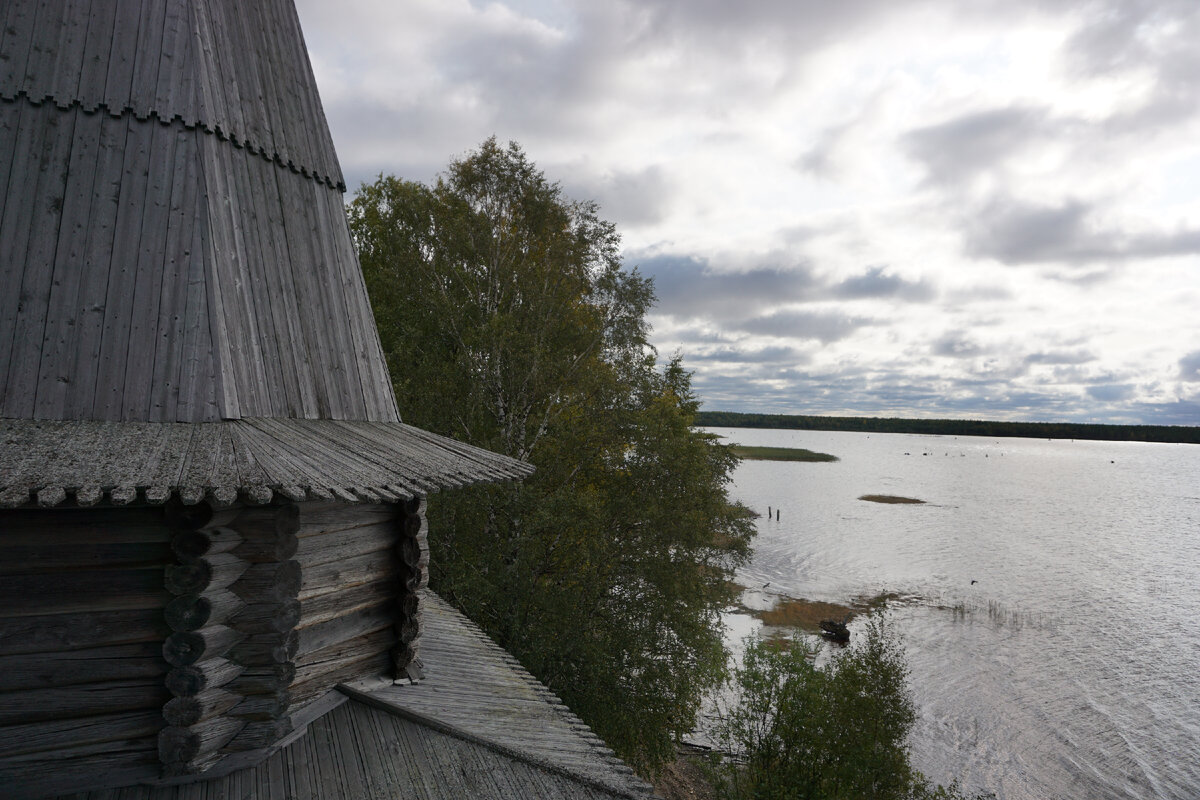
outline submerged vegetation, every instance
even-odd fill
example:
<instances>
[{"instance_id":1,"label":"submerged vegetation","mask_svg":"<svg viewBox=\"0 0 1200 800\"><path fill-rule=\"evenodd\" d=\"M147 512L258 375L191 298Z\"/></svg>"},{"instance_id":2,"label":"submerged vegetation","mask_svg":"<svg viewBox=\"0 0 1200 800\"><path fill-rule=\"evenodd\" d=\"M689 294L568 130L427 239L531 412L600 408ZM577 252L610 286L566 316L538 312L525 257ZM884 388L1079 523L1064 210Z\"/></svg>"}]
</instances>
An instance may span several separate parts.
<instances>
[{"instance_id":1,"label":"submerged vegetation","mask_svg":"<svg viewBox=\"0 0 1200 800\"><path fill-rule=\"evenodd\" d=\"M867 494L859 497L859 500L877 503L890 504L925 504L926 501L914 498L893 495L875 494Z\"/></svg>"},{"instance_id":2,"label":"submerged vegetation","mask_svg":"<svg viewBox=\"0 0 1200 800\"><path fill-rule=\"evenodd\" d=\"M734 444L730 446L731 451L740 458L750 460L794 461L805 462L834 462L839 460L837 456L813 451L801 448L774 447L764 446L751 446Z\"/></svg>"}]
</instances>

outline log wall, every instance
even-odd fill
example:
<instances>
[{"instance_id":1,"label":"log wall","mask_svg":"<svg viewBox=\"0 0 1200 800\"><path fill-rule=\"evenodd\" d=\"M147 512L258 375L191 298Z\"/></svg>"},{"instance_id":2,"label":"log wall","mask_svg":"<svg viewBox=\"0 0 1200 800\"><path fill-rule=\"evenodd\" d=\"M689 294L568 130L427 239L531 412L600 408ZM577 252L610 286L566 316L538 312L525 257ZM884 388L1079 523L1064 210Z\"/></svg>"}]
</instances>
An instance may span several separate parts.
<instances>
[{"instance_id":1,"label":"log wall","mask_svg":"<svg viewBox=\"0 0 1200 800\"><path fill-rule=\"evenodd\" d=\"M161 507L0 511L0 786L36 789L40 780L63 786L100 774L129 783L159 775L156 741L163 724L162 710L170 695L163 684L168 667L162 656L162 643L169 633L162 611L169 596L163 584L164 569L171 559L170 533Z\"/></svg>"}]
</instances>

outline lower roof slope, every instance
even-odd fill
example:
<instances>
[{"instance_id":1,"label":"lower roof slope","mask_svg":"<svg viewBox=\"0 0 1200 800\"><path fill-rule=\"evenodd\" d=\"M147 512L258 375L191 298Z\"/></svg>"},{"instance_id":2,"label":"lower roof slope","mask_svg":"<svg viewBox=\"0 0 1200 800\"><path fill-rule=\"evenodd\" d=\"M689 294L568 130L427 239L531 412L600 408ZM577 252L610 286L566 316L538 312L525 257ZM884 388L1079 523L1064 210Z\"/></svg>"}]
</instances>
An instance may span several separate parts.
<instances>
[{"instance_id":1,"label":"lower roof slope","mask_svg":"<svg viewBox=\"0 0 1200 800\"><path fill-rule=\"evenodd\" d=\"M70 795L77 800L220 800L322 800L326 798L419 798L423 800L485 800L654 798L653 788L633 774L573 713L463 616L431 592L422 594L423 626L421 654L428 677L417 684L391 684L380 680L343 687L313 705L336 706L309 724L304 734L256 765L198 783L106 789Z\"/></svg>"}]
</instances>

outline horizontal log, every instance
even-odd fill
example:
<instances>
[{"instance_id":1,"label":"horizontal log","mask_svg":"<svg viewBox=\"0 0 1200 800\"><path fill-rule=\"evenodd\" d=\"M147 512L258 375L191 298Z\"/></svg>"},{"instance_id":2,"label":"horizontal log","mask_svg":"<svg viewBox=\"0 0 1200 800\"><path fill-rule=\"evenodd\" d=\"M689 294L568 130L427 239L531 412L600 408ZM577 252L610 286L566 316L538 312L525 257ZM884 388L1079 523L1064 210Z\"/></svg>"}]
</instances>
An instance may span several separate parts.
<instances>
[{"instance_id":1,"label":"horizontal log","mask_svg":"<svg viewBox=\"0 0 1200 800\"><path fill-rule=\"evenodd\" d=\"M9 654L56 652L69 649L151 641L160 643L169 633L161 607L147 609L40 615L0 618L0 651Z\"/></svg>"},{"instance_id":2,"label":"horizontal log","mask_svg":"<svg viewBox=\"0 0 1200 800\"><path fill-rule=\"evenodd\" d=\"M60 686L73 686L85 681L89 683L112 680L159 679L168 668L161 656L161 644L152 641L124 645L52 652L6 655L0 656L0 692Z\"/></svg>"},{"instance_id":3,"label":"horizontal log","mask_svg":"<svg viewBox=\"0 0 1200 800\"><path fill-rule=\"evenodd\" d=\"M203 557L231 551L242 542L241 534L229 528L217 527L205 529L179 532L171 539L171 549L181 562L187 563Z\"/></svg>"},{"instance_id":4,"label":"horizontal log","mask_svg":"<svg viewBox=\"0 0 1200 800\"><path fill-rule=\"evenodd\" d=\"M168 762L162 765L162 776L166 778L178 778L195 775L199 775L206 772L212 768L225 757L222 751L205 752L188 762Z\"/></svg>"},{"instance_id":5,"label":"horizontal log","mask_svg":"<svg viewBox=\"0 0 1200 800\"><path fill-rule=\"evenodd\" d=\"M249 603L260 603L277 602L296 597L302 583L301 566L296 560L277 563L253 564L230 589Z\"/></svg>"},{"instance_id":6,"label":"horizontal log","mask_svg":"<svg viewBox=\"0 0 1200 800\"><path fill-rule=\"evenodd\" d=\"M340 589L376 581L395 574L398 567L398 560L389 549L345 558L341 560L310 567L305 570L300 591L300 600L328 591L333 588Z\"/></svg>"},{"instance_id":7,"label":"horizontal log","mask_svg":"<svg viewBox=\"0 0 1200 800\"><path fill-rule=\"evenodd\" d=\"M393 678L387 649L379 650L376 646L349 657L322 663L322 669L308 673L305 680L294 683L290 689L293 707L298 707L323 694L340 683L371 677Z\"/></svg>"},{"instance_id":8,"label":"horizontal log","mask_svg":"<svg viewBox=\"0 0 1200 800\"><path fill-rule=\"evenodd\" d=\"M187 594L176 597L166 605L164 616L173 631L194 631L211 624L223 624L243 607L244 603L238 596L227 590L219 590L203 594Z\"/></svg>"},{"instance_id":9,"label":"horizontal log","mask_svg":"<svg viewBox=\"0 0 1200 800\"><path fill-rule=\"evenodd\" d=\"M244 604L231 619L229 624L236 629L248 634L269 633L284 633L294 628L301 618L301 605L298 600L291 598L279 603Z\"/></svg>"},{"instance_id":10,"label":"horizontal log","mask_svg":"<svg viewBox=\"0 0 1200 800\"><path fill-rule=\"evenodd\" d=\"M264 721L281 719L286 716L291 704L291 697L289 692L285 689L274 693L247 696L233 708L229 710L229 715L249 721Z\"/></svg>"},{"instance_id":11,"label":"horizontal log","mask_svg":"<svg viewBox=\"0 0 1200 800\"><path fill-rule=\"evenodd\" d=\"M268 535L256 534L252 536L248 535L233 551L235 555L247 561L257 563L286 561L296 555L300 541L294 533L276 533L272 532Z\"/></svg>"},{"instance_id":12,"label":"horizontal log","mask_svg":"<svg viewBox=\"0 0 1200 800\"><path fill-rule=\"evenodd\" d=\"M301 600L302 612L300 626L307 627L368 607L381 607L398 596L400 588L393 575L382 580L341 589L334 587L328 592Z\"/></svg>"},{"instance_id":13,"label":"horizontal log","mask_svg":"<svg viewBox=\"0 0 1200 800\"><path fill-rule=\"evenodd\" d=\"M327 648L339 642L352 640L380 629L394 626L396 619L394 604L390 600L381 606L369 607L318 624L300 628L300 655Z\"/></svg>"},{"instance_id":14,"label":"horizontal log","mask_svg":"<svg viewBox=\"0 0 1200 800\"><path fill-rule=\"evenodd\" d=\"M101 714L152 709L158 710L170 697L161 680L142 680L91 683L36 689L26 689L0 694L0 726L42 720L72 719Z\"/></svg>"},{"instance_id":15,"label":"horizontal log","mask_svg":"<svg viewBox=\"0 0 1200 800\"><path fill-rule=\"evenodd\" d=\"M394 547L400 536L395 521L389 520L384 522L350 529L308 536L300 539L300 546L296 556L307 571L316 565L339 561L371 552L377 552Z\"/></svg>"},{"instance_id":16,"label":"horizontal log","mask_svg":"<svg viewBox=\"0 0 1200 800\"><path fill-rule=\"evenodd\" d=\"M243 508L239 514L226 525L241 533L246 540L269 531L276 534L296 534L300 528L300 516L298 506L290 503L286 505Z\"/></svg>"},{"instance_id":17,"label":"horizontal log","mask_svg":"<svg viewBox=\"0 0 1200 800\"><path fill-rule=\"evenodd\" d=\"M66 746L0 759L0 785L21 791L12 791L12 799L52 797L102 788L132 785L159 777L161 767L156 756L156 736L72 747Z\"/></svg>"},{"instance_id":18,"label":"horizontal log","mask_svg":"<svg viewBox=\"0 0 1200 800\"><path fill-rule=\"evenodd\" d=\"M166 567L165 572L164 584L169 592L178 595L205 593L228 587L240 578L247 570L250 564L229 553L219 553L212 556L207 556L185 564L173 564Z\"/></svg>"},{"instance_id":19,"label":"horizontal log","mask_svg":"<svg viewBox=\"0 0 1200 800\"><path fill-rule=\"evenodd\" d=\"M300 506L300 529L298 533L302 538L347 530L355 528L393 522L399 512L397 506L390 504L361 504L349 505L338 502L315 501L304 503Z\"/></svg>"},{"instance_id":20,"label":"horizontal log","mask_svg":"<svg viewBox=\"0 0 1200 800\"><path fill-rule=\"evenodd\" d=\"M235 662L222 658L210 658L191 665L176 667L169 671L164 683L170 692L179 697L193 696L210 689L224 687L243 673L245 668ZM230 686L229 691L238 691Z\"/></svg>"},{"instance_id":21,"label":"horizontal log","mask_svg":"<svg viewBox=\"0 0 1200 800\"><path fill-rule=\"evenodd\" d=\"M54 530L53 543L68 550L91 543L168 543L173 531L165 524L162 509L146 508L82 509L10 510L5 512L2 541L10 545L46 545L47 531Z\"/></svg>"},{"instance_id":22,"label":"horizontal log","mask_svg":"<svg viewBox=\"0 0 1200 800\"><path fill-rule=\"evenodd\" d=\"M244 728L246 722L233 718L218 716L197 725L186 727L164 727L158 738L158 752L161 761L167 764L185 764L207 754L213 753L219 750Z\"/></svg>"},{"instance_id":23,"label":"horizontal log","mask_svg":"<svg viewBox=\"0 0 1200 800\"><path fill-rule=\"evenodd\" d=\"M169 597L163 585L163 569L159 567L104 570L90 570L5 576L0 579L0 617L122 610L162 607Z\"/></svg>"},{"instance_id":24,"label":"horizontal log","mask_svg":"<svg viewBox=\"0 0 1200 800\"><path fill-rule=\"evenodd\" d=\"M197 631L172 633L163 645L163 657L171 665L176 667L192 665L203 659L218 658L223 657L232 647L243 639L244 635L226 626L214 625Z\"/></svg>"},{"instance_id":25,"label":"horizontal log","mask_svg":"<svg viewBox=\"0 0 1200 800\"><path fill-rule=\"evenodd\" d=\"M47 547L45 542L38 544L16 544L8 541L7 534L0 537L0 575L13 575L55 571L100 566L111 569L162 567L172 561L170 549L165 540L144 542L87 542L68 546L55 542L53 547Z\"/></svg>"},{"instance_id":26,"label":"horizontal log","mask_svg":"<svg viewBox=\"0 0 1200 800\"><path fill-rule=\"evenodd\" d=\"M382 665L379 669L381 673L386 671L389 651L396 642L394 631L389 627L352 640L339 642L327 648L309 653L296 659L296 674L291 689L295 695L297 686L337 673L349 664L356 664L375 659Z\"/></svg>"},{"instance_id":27,"label":"horizontal log","mask_svg":"<svg viewBox=\"0 0 1200 800\"><path fill-rule=\"evenodd\" d=\"M224 746L224 752L240 752L268 747L274 744L292 732L293 726L290 716L281 719L246 723L239 733Z\"/></svg>"},{"instance_id":28,"label":"horizontal log","mask_svg":"<svg viewBox=\"0 0 1200 800\"><path fill-rule=\"evenodd\" d=\"M162 716L168 725L181 728L195 725L224 713L238 704L243 698L239 695L221 688L214 688L193 696L183 697L176 697L167 702L162 711Z\"/></svg>"},{"instance_id":29,"label":"horizontal log","mask_svg":"<svg viewBox=\"0 0 1200 800\"><path fill-rule=\"evenodd\" d=\"M0 759L65 747L74 747L156 736L163 725L161 713L157 709L99 715L90 717L31 722L0 727Z\"/></svg>"},{"instance_id":30,"label":"horizontal log","mask_svg":"<svg viewBox=\"0 0 1200 800\"><path fill-rule=\"evenodd\" d=\"M286 634L256 634L247 636L230 651L230 658L246 666L263 666L271 664L280 664L293 661L298 653L299 637L294 629Z\"/></svg>"},{"instance_id":31,"label":"horizontal log","mask_svg":"<svg viewBox=\"0 0 1200 800\"><path fill-rule=\"evenodd\" d=\"M296 673L295 663L289 661L270 665L245 668L243 672L228 684L226 688L245 696L264 694L273 694L288 688L294 680Z\"/></svg>"}]
</instances>

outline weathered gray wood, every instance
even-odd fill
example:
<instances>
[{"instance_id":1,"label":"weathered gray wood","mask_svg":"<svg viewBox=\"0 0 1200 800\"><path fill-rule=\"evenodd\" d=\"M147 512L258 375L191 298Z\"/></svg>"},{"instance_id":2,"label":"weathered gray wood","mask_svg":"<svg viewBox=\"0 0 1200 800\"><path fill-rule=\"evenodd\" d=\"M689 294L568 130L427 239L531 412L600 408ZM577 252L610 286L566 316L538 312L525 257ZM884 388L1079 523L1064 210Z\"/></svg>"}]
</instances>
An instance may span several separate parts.
<instances>
[{"instance_id":1,"label":"weathered gray wood","mask_svg":"<svg viewBox=\"0 0 1200 800\"><path fill-rule=\"evenodd\" d=\"M264 563L250 566L235 583L230 586L231 590L248 602L260 603L265 602L279 602L296 597L302 583L301 566L297 561L292 560L280 563Z\"/></svg>"},{"instance_id":2,"label":"weathered gray wood","mask_svg":"<svg viewBox=\"0 0 1200 800\"><path fill-rule=\"evenodd\" d=\"M228 711L230 716L256 722L280 719L286 716L291 704L291 695L285 688L275 692L252 695L246 697Z\"/></svg>"},{"instance_id":3,"label":"weathered gray wood","mask_svg":"<svg viewBox=\"0 0 1200 800\"><path fill-rule=\"evenodd\" d=\"M273 534L265 536L261 535L245 539L232 551L236 556L246 561L254 563L287 561L297 554L299 541L294 533Z\"/></svg>"},{"instance_id":4,"label":"weathered gray wood","mask_svg":"<svg viewBox=\"0 0 1200 800\"><path fill-rule=\"evenodd\" d=\"M166 764L185 764L205 754L215 752L224 746L245 726L245 722L238 719L221 716L217 716L199 724L188 727L166 727L160 733L158 739L158 752L161 761Z\"/></svg>"},{"instance_id":5,"label":"weathered gray wood","mask_svg":"<svg viewBox=\"0 0 1200 800\"><path fill-rule=\"evenodd\" d=\"M391 627L395 624L396 618L393 605L389 603L382 607L370 607L331 619L325 622L300 629L300 656L324 649L343 641L355 640L374 631Z\"/></svg>"},{"instance_id":6,"label":"weathered gray wood","mask_svg":"<svg viewBox=\"0 0 1200 800\"><path fill-rule=\"evenodd\" d=\"M320 564L338 561L349 557L387 549L395 545L399 537L394 521L388 520L345 530L304 537L296 558L308 569ZM343 505L349 515L359 508L355 506L347 507Z\"/></svg>"},{"instance_id":7,"label":"weathered gray wood","mask_svg":"<svg viewBox=\"0 0 1200 800\"><path fill-rule=\"evenodd\" d=\"M77 685L84 682L93 683L107 680L156 679L161 678L167 667L161 656L161 644L151 641L141 643L117 645L79 650L66 650L11 655L0 649L0 663L0 692L14 691L22 689Z\"/></svg>"},{"instance_id":8,"label":"weathered gray wood","mask_svg":"<svg viewBox=\"0 0 1200 800\"><path fill-rule=\"evenodd\" d=\"M345 558L339 561L328 562L309 568L305 571L299 597L303 600L335 587L343 588L376 581L384 577L397 574L397 559L389 549Z\"/></svg>"},{"instance_id":9,"label":"weathered gray wood","mask_svg":"<svg viewBox=\"0 0 1200 800\"><path fill-rule=\"evenodd\" d=\"M0 617L33 614L81 612L162 607L169 596L163 587L163 573L161 567L106 570L39 573L26 575L9 575L0 580Z\"/></svg>"},{"instance_id":10,"label":"weathered gray wood","mask_svg":"<svg viewBox=\"0 0 1200 800\"><path fill-rule=\"evenodd\" d=\"M224 658L210 658L191 665L176 667L168 672L165 681L166 688L178 697L193 696L208 690L225 687L232 692L242 692L239 688L229 685L245 672L245 668L241 665Z\"/></svg>"},{"instance_id":11,"label":"weathered gray wood","mask_svg":"<svg viewBox=\"0 0 1200 800\"><path fill-rule=\"evenodd\" d=\"M56 543L56 547L46 547L45 543L40 544L9 544L5 535L0 534L0 575L56 571L60 569L102 564L108 568L161 566L169 561L170 552L165 542L89 542L72 545Z\"/></svg>"},{"instance_id":12,"label":"weathered gray wood","mask_svg":"<svg viewBox=\"0 0 1200 800\"><path fill-rule=\"evenodd\" d=\"M77 747L155 736L163 726L161 714L155 709L49 721L38 721L0 727L0 760L69 746Z\"/></svg>"},{"instance_id":13,"label":"weathered gray wood","mask_svg":"<svg viewBox=\"0 0 1200 800\"><path fill-rule=\"evenodd\" d=\"M179 560L186 563L195 561L205 556L211 556L232 551L242 542L242 535L230 528L217 527L200 530L184 531L174 536L171 541L171 548Z\"/></svg>"},{"instance_id":14,"label":"weathered gray wood","mask_svg":"<svg viewBox=\"0 0 1200 800\"><path fill-rule=\"evenodd\" d=\"M246 666L255 666L286 663L295 660L298 651L299 637L295 630L282 634L256 634L247 636L230 650L230 658Z\"/></svg>"},{"instance_id":15,"label":"weathered gray wood","mask_svg":"<svg viewBox=\"0 0 1200 800\"><path fill-rule=\"evenodd\" d=\"M296 668L294 662L285 662L264 666L247 667L240 675L229 683L227 688L244 696L276 693L290 686L296 676Z\"/></svg>"},{"instance_id":16,"label":"weathered gray wood","mask_svg":"<svg viewBox=\"0 0 1200 800\"><path fill-rule=\"evenodd\" d=\"M189 563L168 565L165 570L164 583L168 591L177 595L194 594L202 592L210 592L231 586L245 574L249 566L247 562L230 553L220 553L201 558Z\"/></svg>"},{"instance_id":17,"label":"weathered gray wood","mask_svg":"<svg viewBox=\"0 0 1200 800\"><path fill-rule=\"evenodd\" d=\"M243 608L244 602L236 595L224 589L202 595L196 594L186 594L177 597L167 604L164 614L168 624L173 631L193 631L198 630L210 624L223 624ZM244 629L240 626L230 625L240 630Z\"/></svg>"},{"instance_id":18,"label":"weathered gray wood","mask_svg":"<svg viewBox=\"0 0 1200 800\"><path fill-rule=\"evenodd\" d=\"M176 667L193 665L203 659L220 658L243 639L244 635L234 629L221 625L214 625L197 631L172 633L163 645L163 657L171 665Z\"/></svg>"},{"instance_id":19,"label":"weathered gray wood","mask_svg":"<svg viewBox=\"0 0 1200 800\"><path fill-rule=\"evenodd\" d=\"M170 633L159 605L145 609L101 611L91 609L80 609L85 613L75 613L5 617L0 617L0 652L11 655L59 651L153 641L157 646Z\"/></svg>"},{"instance_id":20,"label":"weathered gray wood","mask_svg":"<svg viewBox=\"0 0 1200 800\"><path fill-rule=\"evenodd\" d=\"M160 680L125 680L31 689L0 693L0 725L24 723L34 719L48 720L83 717L92 715L161 707L169 695Z\"/></svg>"},{"instance_id":21,"label":"weathered gray wood","mask_svg":"<svg viewBox=\"0 0 1200 800\"><path fill-rule=\"evenodd\" d=\"M300 627L309 627L349 613L370 607L386 608L389 602L394 600L399 592L399 585L390 575L382 580L342 589L336 589L301 601L302 611Z\"/></svg>"},{"instance_id":22,"label":"weathered gray wood","mask_svg":"<svg viewBox=\"0 0 1200 800\"><path fill-rule=\"evenodd\" d=\"M381 673L386 667L389 649L395 644L395 636L390 627L380 629L366 635L350 640L340 641L324 649L310 652L296 658L296 675L292 685L293 692L301 685L314 680L323 680L323 676L333 674L347 665L375 659L384 666L379 669Z\"/></svg>"},{"instance_id":23,"label":"weathered gray wood","mask_svg":"<svg viewBox=\"0 0 1200 800\"><path fill-rule=\"evenodd\" d=\"M270 746L281 739L292 731L292 722L289 716L277 720L248 722L238 734L225 744L223 748L225 752L234 752L257 749Z\"/></svg>"},{"instance_id":24,"label":"weathered gray wood","mask_svg":"<svg viewBox=\"0 0 1200 800\"><path fill-rule=\"evenodd\" d=\"M220 688L213 688L195 695L176 697L167 702L162 711L162 716L168 725L181 728L195 725L227 712L242 701L241 695Z\"/></svg>"},{"instance_id":25,"label":"weathered gray wood","mask_svg":"<svg viewBox=\"0 0 1200 800\"><path fill-rule=\"evenodd\" d=\"M301 617L301 605L298 600L291 598L278 603L244 604L231 619L229 624L236 629L248 634L269 633L285 633L295 627Z\"/></svg>"}]
</instances>

